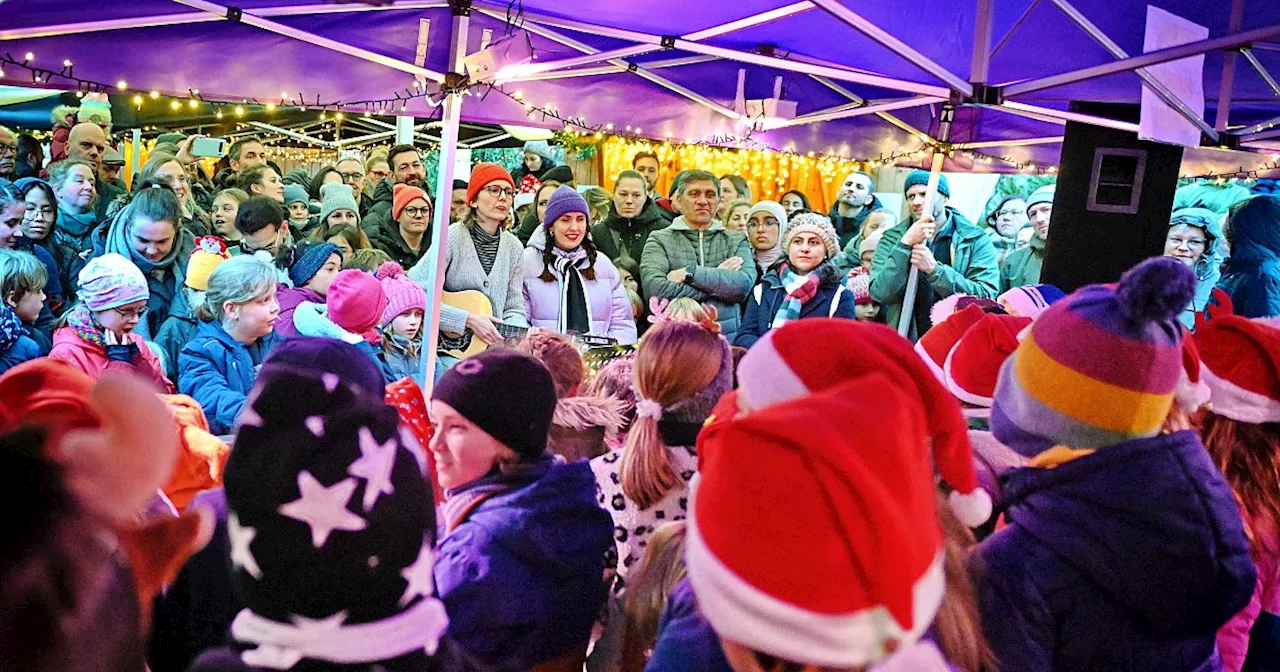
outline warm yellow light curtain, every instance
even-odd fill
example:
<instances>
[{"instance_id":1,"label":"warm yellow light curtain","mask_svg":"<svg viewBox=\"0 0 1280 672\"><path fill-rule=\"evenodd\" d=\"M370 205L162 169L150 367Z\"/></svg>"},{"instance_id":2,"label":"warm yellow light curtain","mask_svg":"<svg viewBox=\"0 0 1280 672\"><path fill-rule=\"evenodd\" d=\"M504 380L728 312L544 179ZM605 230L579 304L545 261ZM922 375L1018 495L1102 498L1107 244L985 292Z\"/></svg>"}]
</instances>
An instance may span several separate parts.
<instances>
[{"instance_id":1,"label":"warm yellow light curtain","mask_svg":"<svg viewBox=\"0 0 1280 672\"><path fill-rule=\"evenodd\" d=\"M805 194L814 210L825 213L829 212L843 178L850 172L868 169L860 163L832 158L750 150L736 150L700 145L691 145L612 137L603 142L600 149L604 166L603 187L611 190L618 172L631 168L632 157L639 151L651 151L659 157L662 167L658 188L659 193L668 194L673 179L680 171L690 169L708 170L718 176L733 174L743 176L751 190L753 201L776 200L784 193L794 189Z\"/></svg>"}]
</instances>

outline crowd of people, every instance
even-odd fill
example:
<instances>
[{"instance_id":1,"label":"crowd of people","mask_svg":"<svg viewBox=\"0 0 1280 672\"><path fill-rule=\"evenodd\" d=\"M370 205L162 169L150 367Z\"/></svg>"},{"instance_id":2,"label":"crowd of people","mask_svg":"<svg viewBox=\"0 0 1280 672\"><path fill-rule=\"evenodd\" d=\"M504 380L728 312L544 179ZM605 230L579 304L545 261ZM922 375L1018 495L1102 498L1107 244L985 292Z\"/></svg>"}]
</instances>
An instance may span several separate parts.
<instances>
[{"instance_id":1,"label":"crowd of people","mask_svg":"<svg viewBox=\"0 0 1280 672\"><path fill-rule=\"evenodd\" d=\"M1279 662L1280 477L1280 196L1254 195L1220 213L1205 202L1173 211L1164 250L1112 283L1065 292L1040 281L1055 197L1052 185L1001 199L981 225L954 209L945 175L930 202L925 170L905 177L902 214L884 207L871 174L846 175L825 215L799 190L757 201L744 177L690 168L668 177L657 155L641 151L608 189L580 184L543 141L528 142L518 171L482 162L446 193L432 194L420 150L403 144L319 169L282 172L256 139L233 142L217 175L204 173L184 136L163 136L126 188L114 171L101 119L72 124L51 152L0 127L0 462L0 477L21 500L0 568L0 663L4 669L217 670L955 670L1265 670ZM427 285L437 270L448 294L431 335ZM441 256L432 250L435 213L444 198L450 213ZM424 370L430 337L438 336L435 371Z\"/></svg>"}]
</instances>

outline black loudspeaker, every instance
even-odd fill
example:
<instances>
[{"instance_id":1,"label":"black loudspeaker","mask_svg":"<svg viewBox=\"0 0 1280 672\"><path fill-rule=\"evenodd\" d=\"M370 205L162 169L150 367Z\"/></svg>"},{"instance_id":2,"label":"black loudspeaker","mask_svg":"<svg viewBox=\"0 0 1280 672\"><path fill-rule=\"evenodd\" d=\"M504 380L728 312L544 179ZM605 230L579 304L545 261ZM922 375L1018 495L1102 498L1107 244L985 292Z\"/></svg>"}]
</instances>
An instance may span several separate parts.
<instances>
[{"instance_id":1,"label":"black loudspeaker","mask_svg":"<svg viewBox=\"0 0 1280 672\"><path fill-rule=\"evenodd\" d=\"M1066 129L1041 282L1054 285L1068 293L1089 284L1114 282L1137 262L1163 253L1182 156L1182 147L1137 140L1137 134L1088 124L1069 122ZM1073 103L1073 109L1087 107Z\"/></svg>"}]
</instances>

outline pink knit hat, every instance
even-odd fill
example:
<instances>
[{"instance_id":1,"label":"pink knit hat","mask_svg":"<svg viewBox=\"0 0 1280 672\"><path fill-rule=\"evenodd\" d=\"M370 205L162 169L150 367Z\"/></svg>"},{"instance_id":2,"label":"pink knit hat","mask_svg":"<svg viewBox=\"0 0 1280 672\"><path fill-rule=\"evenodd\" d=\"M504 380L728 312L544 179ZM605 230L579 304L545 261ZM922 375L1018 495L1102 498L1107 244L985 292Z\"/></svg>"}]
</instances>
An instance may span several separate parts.
<instances>
[{"instance_id":1,"label":"pink knit hat","mask_svg":"<svg viewBox=\"0 0 1280 672\"><path fill-rule=\"evenodd\" d=\"M330 286L326 299L330 321L349 332L362 334L376 327L387 306L387 296L379 280L372 275L356 269L350 269L339 272Z\"/></svg>"},{"instance_id":2,"label":"pink knit hat","mask_svg":"<svg viewBox=\"0 0 1280 672\"><path fill-rule=\"evenodd\" d=\"M387 299L387 304L379 323L382 328L404 313L416 309L426 311L426 295L424 289L406 275L402 266L394 261L383 262L376 272L376 277L380 280Z\"/></svg>"}]
</instances>

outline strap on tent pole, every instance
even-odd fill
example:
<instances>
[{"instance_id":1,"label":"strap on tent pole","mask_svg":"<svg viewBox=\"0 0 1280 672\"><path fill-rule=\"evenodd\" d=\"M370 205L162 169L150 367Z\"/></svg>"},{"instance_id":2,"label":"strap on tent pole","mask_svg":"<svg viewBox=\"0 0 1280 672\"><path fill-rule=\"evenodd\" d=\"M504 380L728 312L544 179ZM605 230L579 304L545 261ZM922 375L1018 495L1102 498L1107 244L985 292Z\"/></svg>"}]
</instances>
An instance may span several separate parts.
<instances>
[{"instance_id":1,"label":"strap on tent pole","mask_svg":"<svg viewBox=\"0 0 1280 672\"><path fill-rule=\"evenodd\" d=\"M919 278L919 268L911 266L902 304L902 310L897 328L900 335L906 337L910 329L918 292ZM945 151L935 150L932 162L929 179L926 188L926 196L922 216L932 215L933 207L946 155ZM955 109L950 105L944 105L939 126L939 141L944 143L948 141ZM935 223L935 237L937 233L937 224Z\"/></svg>"}]
</instances>

